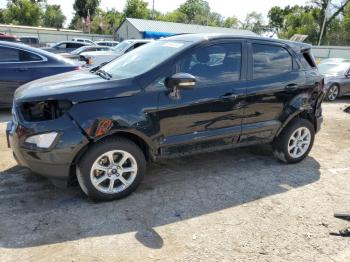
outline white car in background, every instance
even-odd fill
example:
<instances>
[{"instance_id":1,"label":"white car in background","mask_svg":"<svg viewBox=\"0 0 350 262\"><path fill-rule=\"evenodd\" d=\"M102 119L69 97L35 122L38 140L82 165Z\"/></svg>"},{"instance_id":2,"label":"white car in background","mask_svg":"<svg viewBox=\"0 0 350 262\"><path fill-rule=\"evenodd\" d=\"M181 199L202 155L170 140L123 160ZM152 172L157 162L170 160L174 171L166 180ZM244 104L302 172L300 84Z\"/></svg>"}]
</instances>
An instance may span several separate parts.
<instances>
[{"instance_id":1,"label":"white car in background","mask_svg":"<svg viewBox=\"0 0 350 262\"><path fill-rule=\"evenodd\" d=\"M92 45L96 45L96 43L89 39L81 38L73 38L72 41L75 42L80 42Z\"/></svg>"},{"instance_id":2,"label":"white car in background","mask_svg":"<svg viewBox=\"0 0 350 262\"><path fill-rule=\"evenodd\" d=\"M86 61L87 66L93 67L98 66L103 63L107 63L121 56L126 53L131 51L145 44L152 42L154 40L138 39L134 39L132 40L125 40L116 46L115 47L111 47L111 50L107 51L83 52L85 53L80 54L80 60L82 61Z\"/></svg>"}]
</instances>

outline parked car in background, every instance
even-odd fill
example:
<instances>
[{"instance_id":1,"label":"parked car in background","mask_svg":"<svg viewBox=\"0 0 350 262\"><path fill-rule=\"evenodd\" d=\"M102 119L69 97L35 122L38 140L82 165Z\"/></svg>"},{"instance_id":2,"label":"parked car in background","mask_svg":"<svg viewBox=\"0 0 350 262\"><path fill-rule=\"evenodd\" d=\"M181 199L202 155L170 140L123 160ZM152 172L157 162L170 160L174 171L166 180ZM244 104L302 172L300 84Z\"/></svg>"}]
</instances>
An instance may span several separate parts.
<instances>
[{"instance_id":1,"label":"parked car in background","mask_svg":"<svg viewBox=\"0 0 350 262\"><path fill-rule=\"evenodd\" d=\"M26 36L24 37L20 37L20 42L21 42L28 45L34 47L38 47L36 48L40 47L40 45L39 38L38 37L30 36Z\"/></svg>"},{"instance_id":2,"label":"parked car in background","mask_svg":"<svg viewBox=\"0 0 350 262\"><path fill-rule=\"evenodd\" d=\"M72 42L66 41L64 42L60 42L50 47L48 47L42 48L45 50L54 53L68 53L73 51L83 46L89 46L92 44L80 42Z\"/></svg>"},{"instance_id":3,"label":"parked car in background","mask_svg":"<svg viewBox=\"0 0 350 262\"><path fill-rule=\"evenodd\" d=\"M324 97L323 76L319 74L310 50L311 46L306 44L258 37L200 34L177 36L159 40L141 47L109 63L96 71L82 70L77 73L67 73L26 84L17 90L14 103L14 121L8 122L7 131L10 145L19 164L28 167L35 172L49 177L57 184L65 185L76 176L82 190L92 199L109 200L125 197L136 189L146 172L146 161L242 146L272 143L275 157L286 163L297 163L307 157L313 145L315 134L320 128L322 117L321 103Z\"/></svg>"},{"instance_id":4,"label":"parked car in background","mask_svg":"<svg viewBox=\"0 0 350 262\"><path fill-rule=\"evenodd\" d=\"M111 50L111 48L106 46L102 46L92 45L90 46L83 46L69 53L61 53L60 55L66 58L77 60L81 59L80 58L80 54L84 52L95 51L106 51Z\"/></svg>"},{"instance_id":5,"label":"parked car in background","mask_svg":"<svg viewBox=\"0 0 350 262\"><path fill-rule=\"evenodd\" d=\"M89 39L79 38L73 38L72 41L75 42L80 42L92 45L96 45L97 44L93 41Z\"/></svg>"},{"instance_id":6,"label":"parked car in background","mask_svg":"<svg viewBox=\"0 0 350 262\"><path fill-rule=\"evenodd\" d=\"M17 36L11 35L0 33L0 41L15 42L20 42L20 40L16 37Z\"/></svg>"},{"instance_id":7,"label":"parked car in background","mask_svg":"<svg viewBox=\"0 0 350 262\"><path fill-rule=\"evenodd\" d=\"M342 58L329 58L322 60L320 63L320 64L325 63L329 63L334 62L332 63L345 62L350 62L350 59Z\"/></svg>"},{"instance_id":8,"label":"parked car in background","mask_svg":"<svg viewBox=\"0 0 350 262\"><path fill-rule=\"evenodd\" d=\"M107 46L112 47L116 46L121 42L115 41L96 41L95 43L100 46Z\"/></svg>"},{"instance_id":9,"label":"parked car in background","mask_svg":"<svg viewBox=\"0 0 350 262\"><path fill-rule=\"evenodd\" d=\"M338 97L345 95L350 95L350 60L346 59L328 59L321 62L318 66L320 73L325 76L325 83L327 91L326 99L329 101L334 101Z\"/></svg>"},{"instance_id":10,"label":"parked car in background","mask_svg":"<svg viewBox=\"0 0 350 262\"><path fill-rule=\"evenodd\" d=\"M30 81L45 77L78 69L77 65L71 61L40 49L30 47L25 45L0 41L0 108L7 108L12 106L13 94L18 87Z\"/></svg>"},{"instance_id":11,"label":"parked car in background","mask_svg":"<svg viewBox=\"0 0 350 262\"><path fill-rule=\"evenodd\" d=\"M81 54L80 57L81 56L80 60L86 62L86 64L93 67L98 66L103 63L107 63L121 56L126 53L131 51L145 44L152 42L152 40L150 40L142 39L138 40L134 39L136 40L126 40L122 42L116 46L111 48L112 49L108 51L104 51L86 52Z\"/></svg>"}]
</instances>

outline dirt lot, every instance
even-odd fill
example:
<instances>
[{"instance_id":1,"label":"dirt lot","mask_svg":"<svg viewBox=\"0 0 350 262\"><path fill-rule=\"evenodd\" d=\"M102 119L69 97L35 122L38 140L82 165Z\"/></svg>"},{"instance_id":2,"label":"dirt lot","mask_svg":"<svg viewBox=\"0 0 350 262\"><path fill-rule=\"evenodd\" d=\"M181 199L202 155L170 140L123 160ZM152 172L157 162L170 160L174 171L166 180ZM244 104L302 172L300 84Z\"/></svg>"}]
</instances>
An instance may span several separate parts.
<instances>
[{"instance_id":1,"label":"dirt lot","mask_svg":"<svg viewBox=\"0 0 350 262\"><path fill-rule=\"evenodd\" d=\"M302 163L290 166L277 162L272 156L269 146L231 150L160 162L151 166L148 176L136 193L123 200L98 204L87 200L77 188L62 190L54 188L46 179L39 177L16 165L6 144L4 133L5 123L9 117L8 112L0 112L0 261L105 261L151 261L156 260L185 261L350 261L350 239L329 235L350 225L350 223L333 218L333 211L350 211L350 114L342 112L346 105L350 105L350 99L343 99L333 103L323 104L325 120L322 131L317 136L311 155Z\"/></svg>"}]
</instances>

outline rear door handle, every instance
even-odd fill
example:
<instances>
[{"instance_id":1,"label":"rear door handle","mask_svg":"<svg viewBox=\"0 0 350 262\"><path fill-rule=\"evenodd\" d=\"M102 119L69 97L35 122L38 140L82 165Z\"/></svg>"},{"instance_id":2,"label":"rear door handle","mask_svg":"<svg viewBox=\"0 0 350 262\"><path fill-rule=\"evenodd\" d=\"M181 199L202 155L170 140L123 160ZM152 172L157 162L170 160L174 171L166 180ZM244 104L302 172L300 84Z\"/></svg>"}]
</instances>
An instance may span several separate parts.
<instances>
[{"instance_id":1,"label":"rear door handle","mask_svg":"<svg viewBox=\"0 0 350 262\"><path fill-rule=\"evenodd\" d=\"M222 100L236 100L238 97L238 95L234 93L227 93L223 95L219 98Z\"/></svg>"}]
</instances>

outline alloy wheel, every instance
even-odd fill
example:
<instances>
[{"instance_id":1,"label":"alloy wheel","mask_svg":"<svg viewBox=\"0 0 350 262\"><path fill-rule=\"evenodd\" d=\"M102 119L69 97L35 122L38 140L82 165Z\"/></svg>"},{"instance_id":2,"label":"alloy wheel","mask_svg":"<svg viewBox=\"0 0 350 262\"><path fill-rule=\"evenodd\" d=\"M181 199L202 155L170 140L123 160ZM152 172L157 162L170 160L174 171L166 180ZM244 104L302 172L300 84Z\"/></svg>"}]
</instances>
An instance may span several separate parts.
<instances>
[{"instance_id":1,"label":"alloy wheel","mask_svg":"<svg viewBox=\"0 0 350 262\"><path fill-rule=\"evenodd\" d=\"M300 127L293 132L289 140L288 145L288 152L290 156L294 158L298 158L302 156L308 151L311 141L311 133L309 129L305 127Z\"/></svg>"},{"instance_id":2,"label":"alloy wheel","mask_svg":"<svg viewBox=\"0 0 350 262\"><path fill-rule=\"evenodd\" d=\"M96 159L91 168L90 174L90 178L93 186L99 191L103 193L109 194L113 194L118 193L123 191L131 185L135 179L137 174L138 168L137 163L134 157L129 153L125 151L121 150L112 150L114 151L109 151L101 155Z\"/></svg>"},{"instance_id":3,"label":"alloy wheel","mask_svg":"<svg viewBox=\"0 0 350 262\"><path fill-rule=\"evenodd\" d=\"M331 86L328 92L328 100L333 101L336 99L339 93L339 89L338 86L334 85L335 86Z\"/></svg>"}]
</instances>

